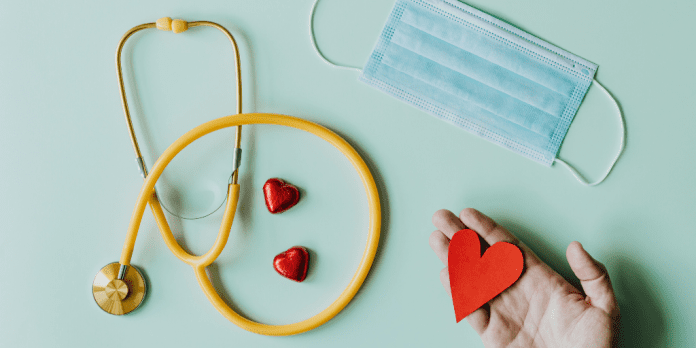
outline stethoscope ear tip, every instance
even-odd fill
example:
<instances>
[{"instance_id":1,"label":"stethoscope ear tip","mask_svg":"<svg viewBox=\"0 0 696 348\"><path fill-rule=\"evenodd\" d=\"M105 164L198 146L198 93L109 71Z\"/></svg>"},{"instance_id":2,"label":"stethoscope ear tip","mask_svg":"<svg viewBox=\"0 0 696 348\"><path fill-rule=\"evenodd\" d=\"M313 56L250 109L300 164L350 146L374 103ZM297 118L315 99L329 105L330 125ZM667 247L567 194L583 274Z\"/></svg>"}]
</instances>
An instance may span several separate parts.
<instances>
[{"instance_id":1,"label":"stethoscope ear tip","mask_svg":"<svg viewBox=\"0 0 696 348\"><path fill-rule=\"evenodd\" d=\"M131 265L128 266L122 265L118 262L114 262L106 265L98 272L94 279L92 287L92 291L94 299L98 306L107 313L115 315L124 315L130 313L141 305L146 295L146 285L144 277L138 269Z\"/></svg>"}]
</instances>

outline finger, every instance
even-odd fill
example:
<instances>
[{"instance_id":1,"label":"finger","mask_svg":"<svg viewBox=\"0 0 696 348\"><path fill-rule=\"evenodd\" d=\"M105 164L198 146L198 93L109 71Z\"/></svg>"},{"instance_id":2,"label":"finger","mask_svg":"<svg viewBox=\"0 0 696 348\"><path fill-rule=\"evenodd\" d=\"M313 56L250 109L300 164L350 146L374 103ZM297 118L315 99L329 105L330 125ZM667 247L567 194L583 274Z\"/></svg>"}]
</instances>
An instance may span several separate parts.
<instances>
[{"instance_id":1,"label":"finger","mask_svg":"<svg viewBox=\"0 0 696 348\"><path fill-rule=\"evenodd\" d=\"M495 221L478 211L472 208L465 208L460 214L460 219L464 224L478 233L488 244L492 245L501 241L508 242L517 245L521 244L518 239L504 228L496 223Z\"/></svg>"},{"instance_id":2,"label":"finger","mask_svg":"<svg viewBox=\"0 0 696 348\"><path fill-rule=\"evenodd\" d=\"M458 217L448 210L444 209L436 211L432 218L432 222L436 228L444 233L447 238L451 239L454 234L460 230L467 228Z\"/></svg>"},{"instance_id":3,"label":"finger","mask_svg":"<svg viewBox=\"0 0 696 348\"><path fill-rule=\"evenodd\" d=\"M488 324L490 316L490 308L488 304L484 304L481 308L477 309L468 316L466 318L469 323L476 332L480 334L485 330ZM446 267L441 270L440 275L440 279L447 293L451 298L451 290L449 276L448 267Z\"/></svg>"},{"instance_id":4,"label":"finger","mask_svg":"<svg viewBox=\"0 0 696 348\"><path fill-rule=\"evenodd\" d=\"M429 243L432 249L438 257L443 263L446 267L448 264L448 250L450 241L441 231L437 230L432 232L429 238Z\"/></svg>"},{"instance_id":5,"label":"finger","mask_svg":"<svg viewBox=\"0 0 696 348\"><path fill-rule=\"evenodd\" d=\"M490 307L488 303L486 303L480 308L476 310L466 317L467 320L474 330L480 335L483 333L488 325L490 317Z\"/></svg>"},{"instance_id":6,"label":"finger","mask_svg":"<svg viewBox=\"0 0 696 348\"><path fill-rule=\"evenodd\" d=\"M610 279L605 267L589 255L578 241L574 241L568 246L566 254L569 263L575 275L580 279L582 287L589 300L590 304L603 310L614 317L618 314L618 305Z\"/></svg>"},{"instance_id":7,"label":"finger","mask_svg":"<svg viewBox=\"0 0 696 348\"><path fill-rule=\"evenodd\" d=\"M447 266L440 271L440 280L448 295L451 297L451 290L449 277L448 268Z\"/></svg>"}]
</instances>

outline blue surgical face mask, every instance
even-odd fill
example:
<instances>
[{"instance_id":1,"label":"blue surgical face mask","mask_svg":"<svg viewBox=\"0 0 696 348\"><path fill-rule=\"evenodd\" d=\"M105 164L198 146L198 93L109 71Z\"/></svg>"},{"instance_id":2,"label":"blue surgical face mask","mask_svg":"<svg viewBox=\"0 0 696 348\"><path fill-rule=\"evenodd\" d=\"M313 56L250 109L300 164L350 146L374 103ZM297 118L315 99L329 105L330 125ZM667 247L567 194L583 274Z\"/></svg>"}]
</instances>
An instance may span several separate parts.
<instances>
[{"instance_id":1,"label":"blue surgical face mask","mask_svg":"<svg viewBox=\"0 0 696 348\"><path fill-rule=\"evenodd\" d=\"M597 65L541 40L491 16L455 0L397 0L374 49L360 76L360 80L401 100L477 135L547 166L557 162L566 166L578 180L587 185L598 185L610 172L623 149L623 120L621 149L603 177L590 184L573 168L556 156L574 117L595 76ZM317 48L317 53L330 64L336 65L325 59ZM602 86L597 83L605 93L612 97ZM620 116L620 108L615 104Z\"/></svg>"}]
</instances>

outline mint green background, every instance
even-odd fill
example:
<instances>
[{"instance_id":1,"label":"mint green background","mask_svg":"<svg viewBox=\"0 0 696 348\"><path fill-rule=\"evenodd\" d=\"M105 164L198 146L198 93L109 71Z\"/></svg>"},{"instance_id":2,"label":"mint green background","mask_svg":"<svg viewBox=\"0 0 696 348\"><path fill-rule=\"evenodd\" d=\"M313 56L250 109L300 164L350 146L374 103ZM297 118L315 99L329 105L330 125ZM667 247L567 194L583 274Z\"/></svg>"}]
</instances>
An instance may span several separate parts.
<instances>
[{"instance_id":1,"label":"mint green background","mask_svg":"<svg viewBox=\"0 0 696 348\"><path fill-rule=\"evenodd\" d=\"M594 189L581 186L560 166L548 168L467 133L358 82L356 72L330 68L313 53L308 35L309 1L208 1L48 2L0 1L0 347L115 347L124 343L137 346L454 346L481 347L480 339L466 323L455 324L451 302L437 279L442 265L427 245L434 210L477 207L510 229L564 276L573 278L564 256L567 244L576 239L608 267L622 308L625 347L695 347L696 203L695 167L696 99L693 29L695 1L642 2L622 1L476 0L468 3L599 65L597 78L614 93L625 111L628 134L626 151L607 181ZM205 19L223 24L238 38L242 59L245 112L276 112L302 117L329 127L345 137L365 158L378 181L383 207L383 235L374 267L356 298L334 319L312 332L285 338L257 336L235 327L215 311L198 288L190 268L173 257L162 242L149 211L145 214L133 260L149 278L149 295L141 309L125 317L108 316L94 304L89 286L99 268L118 259L140 184L121 109L114 67L114 52L121 35L131 27L166 15L190 20ZM228 246L211 272L228 300L249 317L269 323L288 323L309 317L330 304L349 281L364 246L367 223L366 200L358 178L338 151L312 136L276 127L245 127L241 206ZM152 31L136 35L125 48L124 65L135 122L149 166L173 140L197 124L235 112L232 52L221 33L209 28L192 30L181 35ZM166 171L159 187L166 203L185 214L204 213L219 203L229 174L232 132L217 133L186 150ZM363 65L393 4L392 0L323 1L316 12L317 40L325 53L342 64ZM609 101L596 87L590 89L559 154L592 179L600 175L618 148L618 120ZM308 280L298 285L275 275L270 263L274 255L296 244L310 248L313 259ZM277 217L266 212L260 188L269 177L281 177L301 187L303 198L295 208ZM169 219L183 245L195 253L205 252L214 240L220 219L219 212L208 219L184 223Z\"/></svg>"}]
</instances>

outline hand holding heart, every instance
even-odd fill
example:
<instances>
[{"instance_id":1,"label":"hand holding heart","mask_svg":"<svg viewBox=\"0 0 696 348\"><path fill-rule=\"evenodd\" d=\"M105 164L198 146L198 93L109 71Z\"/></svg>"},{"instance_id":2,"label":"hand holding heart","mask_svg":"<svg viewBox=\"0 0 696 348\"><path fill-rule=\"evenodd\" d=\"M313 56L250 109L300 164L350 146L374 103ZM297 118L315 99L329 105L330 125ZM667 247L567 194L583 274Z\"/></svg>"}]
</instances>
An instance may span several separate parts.
<instances>
[{"instance_id":1,"label":"hand holding heart","mask_svg":"<svg viewBox=\"0 0 696 348\"><path fill-rule=\"evenodd\" d=\"M430 245L445 265L453 262L447 253L451 242L458 231L465 232L453 240L457 252L473 256L472 249L460 250L461 246L475 241L466 229L474 230L485 241L484 246L494 246L471 260L454 267L474 267L469 270L449 270L446 266L439 275L446 290L460 293L454 296L454 304L461 303L461 293L469 292L464 303L470 304L479 301L488 301L482 294L501 288L506 289L466 317L471 326L480 335L486 347L611 347L616 334L615 329L618 325L619 309L606 269L589 255L578 242L571 243L567 250L567 258L574 273L580 280L585 294L574 287L542 261L525 245L509 232L481 213L473 209L464 209L458 217L446 210L436 212L432 220L438 230L430 235ZM500 264L515 263L514 249L522 253L524 269L516 282L510 267L496 266L496 260L508 260ZM462 285L462 279L453 280L450 288L450 276L462 276L469 279L478 279L481 283L472 287L468 284ZM468 309L460 307L458 313L469 313ZM495 278L490 274L499 274Z\"/></svg>"}]
</instances>

